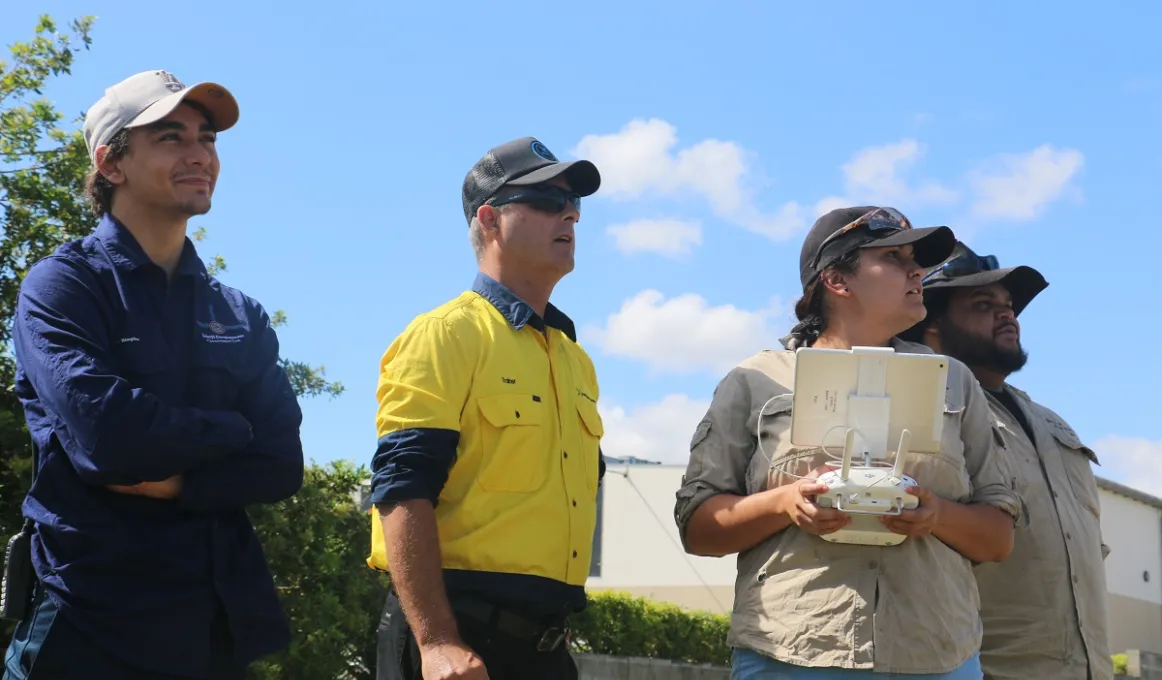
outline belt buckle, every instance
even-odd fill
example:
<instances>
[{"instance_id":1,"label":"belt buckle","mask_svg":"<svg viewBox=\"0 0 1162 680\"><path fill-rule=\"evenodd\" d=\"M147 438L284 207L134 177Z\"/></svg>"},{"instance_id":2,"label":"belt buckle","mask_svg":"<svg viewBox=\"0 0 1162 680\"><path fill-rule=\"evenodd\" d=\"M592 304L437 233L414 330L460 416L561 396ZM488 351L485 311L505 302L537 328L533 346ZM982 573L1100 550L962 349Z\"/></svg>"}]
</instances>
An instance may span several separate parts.
<instances>
[{"instance_id":1,"label":"belt buckle","mask_svg":"<svg viewBox=\"0 0 1162 680\"><path fill-rule=\"evenodd\" d=\"M555 650L565 639L568 632L566 627L553 627L546 628L537 641L535 649L539 652L547 652Z\"/></svg>"}]
</instances>

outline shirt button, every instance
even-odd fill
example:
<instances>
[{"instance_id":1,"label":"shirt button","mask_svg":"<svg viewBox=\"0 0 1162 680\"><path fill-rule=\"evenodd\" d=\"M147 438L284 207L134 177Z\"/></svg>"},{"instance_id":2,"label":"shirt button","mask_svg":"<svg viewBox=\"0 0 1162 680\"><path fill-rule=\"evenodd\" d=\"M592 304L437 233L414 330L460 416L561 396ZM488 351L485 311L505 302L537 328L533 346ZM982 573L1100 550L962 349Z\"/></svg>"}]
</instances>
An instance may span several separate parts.
<instances>
[{"instance_id":1,"label":"shirt button","mask_svg":"<svg viewBox=\"0 0 1162 680\"><path fill-rule=\"evenodd\" d=\"M1075 574L1072 578L1072 580L1074 583L1078 583L1079 579L1080 578L1076 575Z\"/></svg>"},{"instance_id":2,"label":"shirt button","mask_svg":"<svg viewBox=\"0 0 1162 680\"><path fill-rule=\"evenodd\" d=\"M563 453L563 457L567 459L568 458L568 454L567 451Z\"/></svg>"},{"instance_id":3,"label":"shirt button","mask_svg":"<svg viewBox=\"0 0 1162 680\"><path fill-rule=\"evenodd\" d=\"M1067 532L1065 535L1066 539L1069 540L1071 539L1071 533Z\"/></svg>"},{"instance_id":4,"label":"shirt button","mask_svg":"<svg viewBox=\"0 0 1162 680\"><path fill-rule=\"evenodd\" d=\"M572 553L572 555L575 559L578 555L577 550L576 552L575 549ZM1075 579L1076 581L1076 576Z\"/></svg>"},{"instance_id":5,"label":"shirt button","mask_svg":"<svg viewBox=\"0 0 1162 680\"><path fill-rule=\"evenodd\" d=\"M574 499L572 502L573 507L577 507L577 501Z\"/></svg>"}]
</instances>

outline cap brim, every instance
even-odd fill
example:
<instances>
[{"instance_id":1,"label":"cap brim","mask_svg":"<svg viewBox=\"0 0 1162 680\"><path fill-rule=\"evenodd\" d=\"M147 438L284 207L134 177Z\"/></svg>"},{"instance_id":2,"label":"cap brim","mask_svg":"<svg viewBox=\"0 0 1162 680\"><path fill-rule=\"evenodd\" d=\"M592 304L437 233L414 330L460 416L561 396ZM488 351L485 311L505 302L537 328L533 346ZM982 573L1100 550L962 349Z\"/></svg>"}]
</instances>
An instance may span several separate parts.
<instances>
[{"instance_id":1,"label":"cap brim","mask_svg":"<svg viewBox=\"0 0 1162 680\"><path fill-rule=\"evenodd\" d=\"M950 256L956 244L956 238L952 230L945 226L900 230L887 237L870 241L858 247L865 248L873 248L912 245L915 260L918 265L925 268L933 266L942 262Z\"/></svg>"},{"instance_id":2,"label":"cap brim","mask_svg":"<svg viewBox=\"0 0 1162 680\"><path fill-rule=\"evenodd\" d=\"M940 279L924 285L924 291L933 290L979 287L999 283L1009 291L1012 301L1014 314L1019 315L1032 300L1049 285L1043 275L1034 268L1022 265L1017 267L1000 269L947 279Z\"/></svg>"},{"instance_id":3,"label":"cap brim","mask_svg":"<svg viewBox=\"0 0 1162 680\"><path fill-rule=\"evenodd\" d=\"M163 119L171 113L186 99L198 103L209 111L212 118L211 122L217 132L229 129L235 125L239 118L239 109L236 99L227 89L215 83L201 83L166 96L149 106L124 127L128 128L137 127L151 124Z\"/></svg>"},{"instance_id":4,"label":"cap brim","mask_svg":"<svg viewBox=\"0 0 1162 680\"><path fill-rule=\"evenodd\" d=\"M572 190L582 197L592 195L599 189L601 180L599 171L592 162L585 160L555 163L540 168L518 178L509 181L505 185L518 186L525 186L543 183L562 175L566 175Z\"/></svg>"}]
</instances>

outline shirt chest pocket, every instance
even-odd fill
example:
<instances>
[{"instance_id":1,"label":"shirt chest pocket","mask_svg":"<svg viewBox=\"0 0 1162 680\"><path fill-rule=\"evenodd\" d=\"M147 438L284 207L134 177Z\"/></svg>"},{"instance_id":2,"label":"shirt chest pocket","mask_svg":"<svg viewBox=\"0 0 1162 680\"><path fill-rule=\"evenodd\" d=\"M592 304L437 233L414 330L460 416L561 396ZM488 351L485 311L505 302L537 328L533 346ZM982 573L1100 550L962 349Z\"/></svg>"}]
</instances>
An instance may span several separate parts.
<instances>
[{"instance_id":1,"label":"shirt chest pocket","mask_svg":"<svg viewBox=\"0 0 1162 680\"><path fill-rule=\"evenodd\" d=\"M790 437L792 418L793 394L788 393L769 398L756 413L757 421L752 431L756 441L755 451L747 468L746 481L747 494L751 494L793 482L809 474L811 470L829 460L828 456L819 448L793 447ZM840 449L837 456L843 455Z\"/></svg>"},{"instance_id":2,"label":"shirt chest pocket","mask_svg":"<svg viewBox=\"0 0 1162 680\"><path fill-rule=\"evenodd\" d=\"M551 454L548 450L548 435L549 415L544 403L527 393L497 395L479 398L477 403L481 416L480 436L482 465L477 482L482 489L492 492L519 493L531 493L541 488L546 481Z\"/></svg>"},{"instance_id":3,"label":"shirt chest pocket","mask_svg":"<svg viewBox=\"0 0 1162 680\"><path fill-rule=\"evenodd\" d=\"M1097 462L1096 456L1091 449L1082 444L1078 437L1071 430L1049 423L1049 429L1053 440L1058 446L1072 492L1077 500L1096 517L1100 516L1100 503L1090 461Z\"/></svg>"},{"instance_id":4,"label":"shirt chest pocket","mask_svg":"<svg viewBox=\"0 0 1162 680\"><path fill-rule=\"evenodd\" d=\"M137 388L166 400L172 399L175 395L170 394L178 384L175 364L168 344L158 328L140 327L122 331L119 337L115 338L112 353L116 373L132 387Z\"/></svg>"},{"instance_id":5,"label":"shirt chest pocket","mask_svg":"<svg viewBox=\"0 0 1162 680\"><path fill-rule=\"evenodd\" d=\"M596 493L598 486L600 440L604 433L602 420L595 403L579 396L576 401L578 415L580 422L580 434L581 450L577 452L582 456L585 467L585 476L589 490Z\"/></svg>"}]
</instances>

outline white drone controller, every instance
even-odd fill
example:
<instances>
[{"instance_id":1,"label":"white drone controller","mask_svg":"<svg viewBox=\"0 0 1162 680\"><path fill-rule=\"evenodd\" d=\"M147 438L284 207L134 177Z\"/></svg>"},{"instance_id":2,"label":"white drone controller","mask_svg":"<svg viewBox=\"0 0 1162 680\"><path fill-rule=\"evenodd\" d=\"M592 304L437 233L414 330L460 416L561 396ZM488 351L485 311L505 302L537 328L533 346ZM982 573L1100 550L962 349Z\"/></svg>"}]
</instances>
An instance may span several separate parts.
<instances>
[{"instance_id":1,"label":"white drone controller","mask_svg":"<svg viewBox=\"0 0 1162 680\"><path fill-rule=\"evenodd\" d=\"M906 429L902 431L894 468L871 466L868 453L864 451L865 465L852 467L852 454L855 450L856 430L848 429L845 443L842 469L829 471L818 477L818 482L827 486L829 490L816 496L816 504L821 507L834 508L852 516L852 523L840 530L820 537L825 540L836 543L892 546L903 542L906 536L892 532L879 521L880 516L900 515L902 510L918 508L918 499L906 490L918 483L901 471L911 433Z\"/></svg>"},{"instance_id":2,"label":"white drone controller","mask_svg":"<svg viewBox=\"0 0 1162 680\"><path fill-rule=\"evenodd\" d=\"M886 516L895 516L918 507L919 499L907 490L918 482L903 474L904 464L915 454L935 453L940 450L949 359L937 354L896 353L893 347L854 347L849 350L798 348L792 412L791 441L794 446L831 449L839 448L831 433L844 433L841 466L820 475L817 481L829 489L815 497L816 506L836 509L850 516L852 521L842 529L820 537L833 543L891 547L903 543L907 536L891 531L881 520Z\"/></svg>"}]
</instances>

